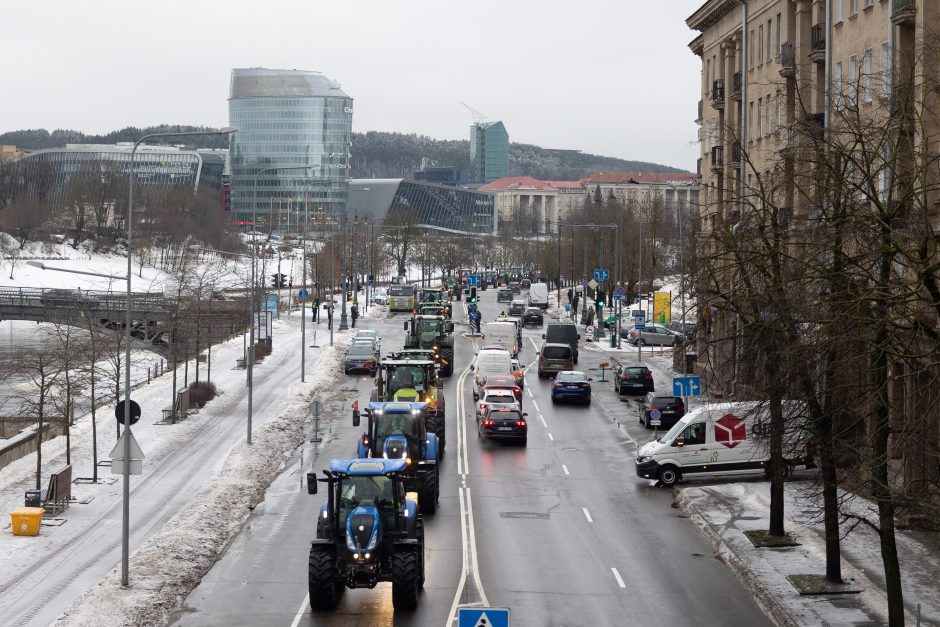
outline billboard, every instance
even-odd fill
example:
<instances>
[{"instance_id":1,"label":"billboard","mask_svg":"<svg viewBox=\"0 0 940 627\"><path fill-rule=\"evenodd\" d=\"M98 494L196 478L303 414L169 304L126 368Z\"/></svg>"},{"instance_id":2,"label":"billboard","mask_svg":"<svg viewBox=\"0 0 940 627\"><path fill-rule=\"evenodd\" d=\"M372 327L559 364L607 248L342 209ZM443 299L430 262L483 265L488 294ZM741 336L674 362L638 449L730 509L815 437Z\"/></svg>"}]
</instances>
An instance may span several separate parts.
<instances>
[{"instance_id":1,"label":"billboard","mask_svg":"<svg viewBox=\"0 0 940 627\"><path fill-rule=\"evenodd\" d=\"M665 324L671 321L671 293L665 292L654 292L653 315L653 322L661 324Z\"/></svg>"}]
</instances>

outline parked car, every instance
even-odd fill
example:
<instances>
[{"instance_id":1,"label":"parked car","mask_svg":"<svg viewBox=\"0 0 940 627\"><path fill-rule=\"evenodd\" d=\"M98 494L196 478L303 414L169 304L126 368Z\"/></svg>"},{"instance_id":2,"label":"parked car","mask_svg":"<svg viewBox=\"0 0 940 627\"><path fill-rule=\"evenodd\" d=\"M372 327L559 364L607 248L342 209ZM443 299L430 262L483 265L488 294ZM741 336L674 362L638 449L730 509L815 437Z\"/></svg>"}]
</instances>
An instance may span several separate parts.
<instances>
[{"instance_id":1,"label":"parked car","mask_svg":"<svg viewBox=\"0 0 940 627\"><path fill-rule=\"evenodd\" d=\"M522 320L523 326L535 326L542 327L544 323L544 315L542 311L539 307L527 307L522 314Z\"/></svg>"},{"instance_id":2,"label":"parked car","mask_svg":"<svg viewBox=\"0 0 940 627\"><path fill-rule=\"evenodd\" d=\"M586 376L584 372L578 371L564 371L557 374L552 385L551 393L551 397L553 404L564 400L579 401L586 404L590 404L591 398L591 384L592 378Z\"/></svg>"},{"instance_id":3,"label":"parked car","mask_svg":"<svg viewBox=\"0 0 940 627\"><path fill-rule=\"evenodd\" d=\"M513 299L513 294L511 290L507 288L501 288L497 294L497 302L511 302Z\"/></svg>"},{"instance_id":4,"label":"parked car","mask_svg":"<svg viewBox=\"0 0 940 627\"><path fill-rule=\"evenodd\" d=\"M384 305L388 305L388 288L382 287L375 287L372 293L372 299L374 303Z\"/></svg>"},{"instance_id":5,"label":"parked car","mask_svg":"<svg viewBox=\"0 0 940 627\"><path fill-rule=\"evenodd\" d=\"M526 414L517 409L494 409L488 411L478 423L478 436L482 438L504 440L511 440L523 446L527 444L527 429Z\"/></svg>"},{"instance_id":6,"label":"parked car","mask_svg":"<svg viewBox=\"0 0 940 627\"><path fill-rule=\"evenodd\" d=\"M511 301L509 308L508 314L512 316L521 316L524 312L526 308L526 301L519 299L515 299Z\"/></svg>"},{"instance_id":7,"label":"parked car","mask_svg":"<svg viewBox=\"0 0 940 627\"><path fill-rule=\"evenodd\" d=\"M516 409L520 408L515 396L511 390L504 388L484 388L483 393L476 406L476 414L478 418L482 417L486 412L489 407L499 406L503 408Z\"/></svg>"},{"instance_id":8,"label":"parked car","mask_svg":"<svg viewBox=\"0 0 940 627\"><path fill-rule=\"evenodd\" d=\"M627 394L640 395L650 392L654 392L655 388L653 376L649 368L644 365L638 364L631 365L627 364L623 364L617 368L614 380L614 387L618 394Z\"/></svg>"},{"instance_id":9,"label":"parked car","mask_svg":"<svg viewBox=\"0 0 940 627\"><path fill-rule=\"evenodd\" d=\"M665 326L670 330L676 333L685 335L686 340L690 342L694 340L696 329L696 323L681 321L676 320L670 322Z\"/></svg>"},{"instance_id":10,"label":"parked car","mask_svg":"<svg viewBox=\"0 0 940 627\"><path fill-rule=\"evenodd\" d=\"M648 392L639 409L639 420L647 429L652 428L651 422L652 418L651 413L654 409L659 411L661 424L657 428L667 430L673 427L685 414L685 407L681 397L675 397L671 395L665 396L659 396L654 392Z\"/></svg>"},{"instance_id":11,"label":"parked car","mask_svg":"<svg viewBox=\"0 0 940 627\"><path fill-rule=\"evenodd\" d=\"M344 373L348 375L356 371L367 371L372 377L376 374L378 363L374 347L370 342L365 341L361 341L351 344L345 356L344 367Z\"/></svg>"},{"instance_id":12,"label":"parked car","mask_svg":"<svg viewBox=\"0 0 940 627\"><path fill-rule=\"evenodd\" d=\"M574 363L573 352L568 344L546 342L543 344L539 353L538 366L538 377L542 377L570 370L573 368Z\"/></svg>"},{"instance_id":13,"label":"parked car","mask_svg":"<svg viewBox=\"0 0 940 627\"><path fill-rule=\"evenodd\" d=\"M670 330L661 324L646 324L645 328L642 332L633 327L629 332L626 340L631 344L641 346L649 345L656 346L673 346L676 342L679 334Z\"/></svg>"}]
</instances>

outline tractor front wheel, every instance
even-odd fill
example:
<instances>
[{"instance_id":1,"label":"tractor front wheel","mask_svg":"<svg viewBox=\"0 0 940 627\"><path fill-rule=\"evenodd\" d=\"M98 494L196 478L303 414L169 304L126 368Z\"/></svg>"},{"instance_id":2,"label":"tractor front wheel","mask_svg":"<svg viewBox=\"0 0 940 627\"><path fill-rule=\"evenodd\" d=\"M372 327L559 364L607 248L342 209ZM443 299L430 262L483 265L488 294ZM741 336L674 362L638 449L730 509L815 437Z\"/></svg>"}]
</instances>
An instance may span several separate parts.
<instances>
[{"instance_id":1,"label":"tractor front wheel","mask_svg":"<svg viewBox=\"0 0 940 627\"><path fill-rule=\"evenodd\" d=\"M392 560L392 594L393 606L395 610L414 610L417 604L419 589L419 570L418 557L414 551L402 551L394 554Z\"/></svg>"},{"instance_id":2,"label":"tractor front wheel","mask_svg":"<svg viewBox=\"0 0 940 627\"><path fill-rule=\"evenodd\" d=\"M345 588L342 582L338 579L336 567L336 560L331 547L312 546L310 552L308 572L308 584L311 609L315 611L328 611L336 608Z\"/></svg>"}]
</instances>

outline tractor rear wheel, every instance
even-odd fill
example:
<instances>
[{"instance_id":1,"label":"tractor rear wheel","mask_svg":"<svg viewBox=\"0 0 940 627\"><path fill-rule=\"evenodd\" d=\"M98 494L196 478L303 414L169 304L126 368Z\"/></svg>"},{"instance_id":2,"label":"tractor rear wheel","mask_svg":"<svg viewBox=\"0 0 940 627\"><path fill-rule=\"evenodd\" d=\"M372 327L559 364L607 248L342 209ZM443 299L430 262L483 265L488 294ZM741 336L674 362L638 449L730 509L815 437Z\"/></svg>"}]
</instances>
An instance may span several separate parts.
<instances>
[{"instance_id":1,"label":"tractor rear wheel","mask_svg":"<svg viewBox=\"0 0 940 627\"><path fill-rule=\"evenodd\" d=\"M315 611L326 611L333 610L338 604L344 590L344 585L338 578L336 568L336 560L331 547L312 546L310 552L308 572L308 584L311 609Z\"/></svg>"},{"instance_id":2,"label":"tractor rear wheel","mask_svg":"<svg viewBox=\"0 0 940 627\"><path fill-rule=\"evenodd\" d=\"M419 570L418 557L414 551L401 551L394 554L392 560L392 586L393 606L395 610L413 610L417 605L419 589Z\"/></svg>"},{"instance_id":3,"label":"tractor rear wheel","mask_svg":"<svg viewBox=\"0 0 940 627\"><path fill-rule=\"evenodd\" d=\"M438 471L425 473L419 491L419 504L422 514L428 515L432 515L436 513L437 503L439 496L439 490Z\"/></svg>"},{"instance_id":4,"label":"tractor rear wheel","mask_svg":"<svg viewBox=\"0 0 940 627\"><path fill-rule=\"evenodd\" d=\"M418 540L419 560L419 568L418 587L423 589L425 581L425 570L424 547L424 534L423 521L419 515L415 525L416 539Z\"/></svg>"}]
</instances>

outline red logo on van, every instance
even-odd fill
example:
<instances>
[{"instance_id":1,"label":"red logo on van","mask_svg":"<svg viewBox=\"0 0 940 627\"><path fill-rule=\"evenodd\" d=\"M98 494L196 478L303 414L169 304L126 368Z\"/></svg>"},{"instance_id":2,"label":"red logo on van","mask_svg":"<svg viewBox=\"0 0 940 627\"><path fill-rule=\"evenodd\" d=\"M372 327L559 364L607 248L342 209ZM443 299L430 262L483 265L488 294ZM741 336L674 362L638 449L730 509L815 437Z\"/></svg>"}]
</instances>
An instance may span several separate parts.
<instances>
[{"instance_id":1,"label":"red logo on van","mask_svg":"<svg viewBox=\"0 0 940 627\"><path fill-rule=\"evenodd\" d=\"M726 414L715 422L715 441L729 448L734 448L746 439L746 427L743 419L732 414Z\"/></svg>"}]
</instances>

